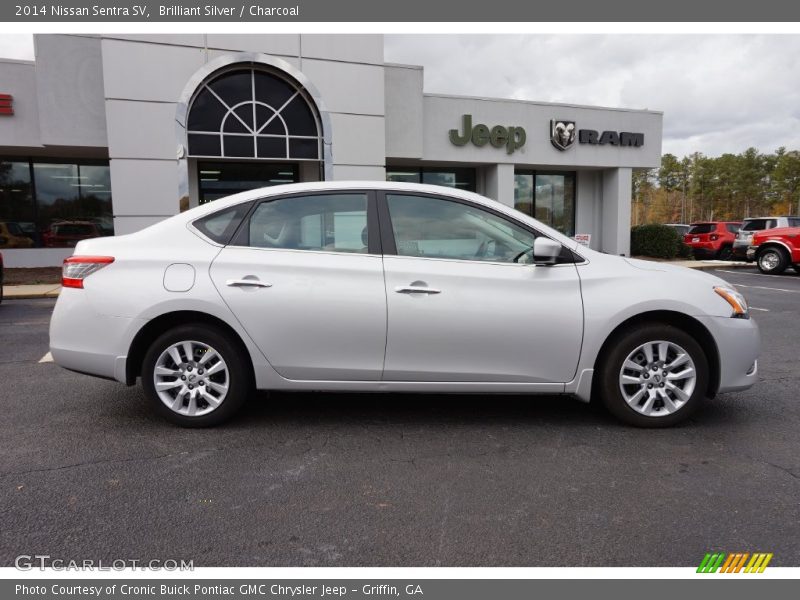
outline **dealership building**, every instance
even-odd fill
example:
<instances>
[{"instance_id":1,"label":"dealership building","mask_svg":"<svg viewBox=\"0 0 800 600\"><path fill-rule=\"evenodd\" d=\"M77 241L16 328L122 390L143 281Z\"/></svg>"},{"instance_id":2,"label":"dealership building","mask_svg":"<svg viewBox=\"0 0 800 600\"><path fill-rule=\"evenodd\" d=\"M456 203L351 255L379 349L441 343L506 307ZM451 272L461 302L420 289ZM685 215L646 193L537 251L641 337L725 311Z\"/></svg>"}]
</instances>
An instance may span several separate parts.
<instances>
[{"instance_id":1,"label":"dealership building","mask_svg":"<svg viewBox=\"0 0 800 600\"><path fill-rule=\"evenodd\" d=\"M661 154L662 118L661 112L425 93L423 67L385 63L382 35L244 35L240 34L120 35L35 35L35 61L0 60L0 247L7 267L57 266L80 238L133 232L189 208L238 191L286 183L325 180L387 180L430 183L474 191L516 208L605 252L628 255L632 169L658 167Z\"/></svg>"}]
</instances>

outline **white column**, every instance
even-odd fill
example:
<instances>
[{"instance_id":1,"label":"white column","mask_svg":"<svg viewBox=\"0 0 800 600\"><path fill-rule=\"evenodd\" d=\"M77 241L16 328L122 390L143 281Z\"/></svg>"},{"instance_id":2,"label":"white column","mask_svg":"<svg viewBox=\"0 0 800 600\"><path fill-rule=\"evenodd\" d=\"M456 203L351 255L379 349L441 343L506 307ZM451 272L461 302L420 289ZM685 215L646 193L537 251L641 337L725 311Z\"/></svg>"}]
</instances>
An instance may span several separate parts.
<instances>
[{"instance_id":1,"label":"white column","mask_svg":"<svg viewBox=\"0 0 800 600\"><path fill-rule=\"evenodd\" d=\"M484 195L512 207L514 206L514 164L498 164L486 167L485 172L485 190Z\"/></svg>"},{"instance_id":2,"label":"white column","mask_svg":"<svg viewBox=\"0 0 800 600\"><path fill-rule=\"evenodd\" d=\"M619 168L603 170L602 199L602 251L612 254L629 256L630 252L631 187L632 181L632 168Z\"/></svg>"}]
</instances>

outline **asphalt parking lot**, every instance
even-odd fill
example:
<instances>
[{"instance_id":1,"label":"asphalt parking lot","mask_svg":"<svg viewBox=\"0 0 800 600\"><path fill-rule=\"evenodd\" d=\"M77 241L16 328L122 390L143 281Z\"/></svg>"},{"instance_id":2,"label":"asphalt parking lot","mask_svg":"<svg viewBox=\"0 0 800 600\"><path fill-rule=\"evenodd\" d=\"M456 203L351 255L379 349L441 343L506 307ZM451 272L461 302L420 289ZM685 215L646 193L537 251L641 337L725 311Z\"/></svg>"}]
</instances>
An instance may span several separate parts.
<instances>
[{"instance_id":1,"label":"asphalt parking lot","mask_svg":"<svg viewBox=\"0 0 800 600\"><path fill-rule=\"evenodd\" d=\"M749 268L716 273L740 288L749 300L763 336L760 383L749 392L723 395L707 402L687 425L667 430L628 429L597 410L567 398L345 394L281 394L256 396L240 417L222 429L182 430L162 421L147 411L140 389L74 374L41 360L46 353L51 300L16 300L0 304L0 566L11 566L18 554L45 554L64 559L191 559L198 566L694 566L708 550L774 552L774 566L800 566L800 275L764 276Z\"/></svg>"}]
</instances>

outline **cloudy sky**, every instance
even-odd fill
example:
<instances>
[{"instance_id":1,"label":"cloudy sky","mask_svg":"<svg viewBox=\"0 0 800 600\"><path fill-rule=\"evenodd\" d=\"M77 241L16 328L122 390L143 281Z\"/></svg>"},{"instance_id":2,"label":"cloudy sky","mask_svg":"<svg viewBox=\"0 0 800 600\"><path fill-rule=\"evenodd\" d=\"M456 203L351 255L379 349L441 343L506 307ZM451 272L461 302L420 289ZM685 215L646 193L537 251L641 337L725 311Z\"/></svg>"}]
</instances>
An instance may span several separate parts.
<instances>
[{"instance_id":1,"label":"cloudy sky","mask_svg":"<svg viewBox=\"0 0 800 600\"><path fill-rule=\"evenodd\" d=\"M800 149L800 35L461 35L386 35L385 60L425 66L425 92L486 96L659 110L664 112L664 151L680 155L698 151L714 156L726 152L739 152L751 146L770 153L780 146ZM4 35L0 37L0 56L31 59L33 54L30 35Z\"/></svg>"}]
</instances>

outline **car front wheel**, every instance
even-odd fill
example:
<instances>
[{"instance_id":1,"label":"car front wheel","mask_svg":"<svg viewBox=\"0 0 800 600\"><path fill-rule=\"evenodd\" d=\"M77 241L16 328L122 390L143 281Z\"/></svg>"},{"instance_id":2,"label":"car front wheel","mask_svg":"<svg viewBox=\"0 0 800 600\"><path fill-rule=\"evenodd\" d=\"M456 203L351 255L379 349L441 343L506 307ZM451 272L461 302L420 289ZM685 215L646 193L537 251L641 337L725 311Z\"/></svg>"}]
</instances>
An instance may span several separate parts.
<instances>
[{"instance_id":1,"label":"car front wheel","mask_svg":"<svg viewBox=\"0 0 800 600\"><path fill-rule=\"evenodd\" d=\"M612 345L600 367L598 390L606 407L614 416L631 425L643 427L665 427L679 423L691 415L705 396L708 383L708 362L702 349L692 336L674 326L663 324L647 324L613 340Z\"/></svg>"},{"instance_id":2,"label":"car front wheel","mask_svg":"<svg viewBox=\"0 0 800 600\"><path fill-rule=\"evenodd\" d=\"M787 252L781 248L775 247L768 247L759 251L756 256L757 267L761 273L777 275L783 273L788 266L790 261Z\"/></svg>"},{"instance_id":3,"label":"car front wheel","mask_svg":"<svg viewBox=\"0 0 800 600\"><path fill-rule=\"evenodd\" d=\"M246 400L251 389L251 376L246 366L249 360L245 353L226 332L216 327L203 324L179 326L167 331L154 341L143 358L142 383L147 396L155 410L169 421L184 427L205 427L220 424L234 415Z\"/></svg>"}]
</instances>

